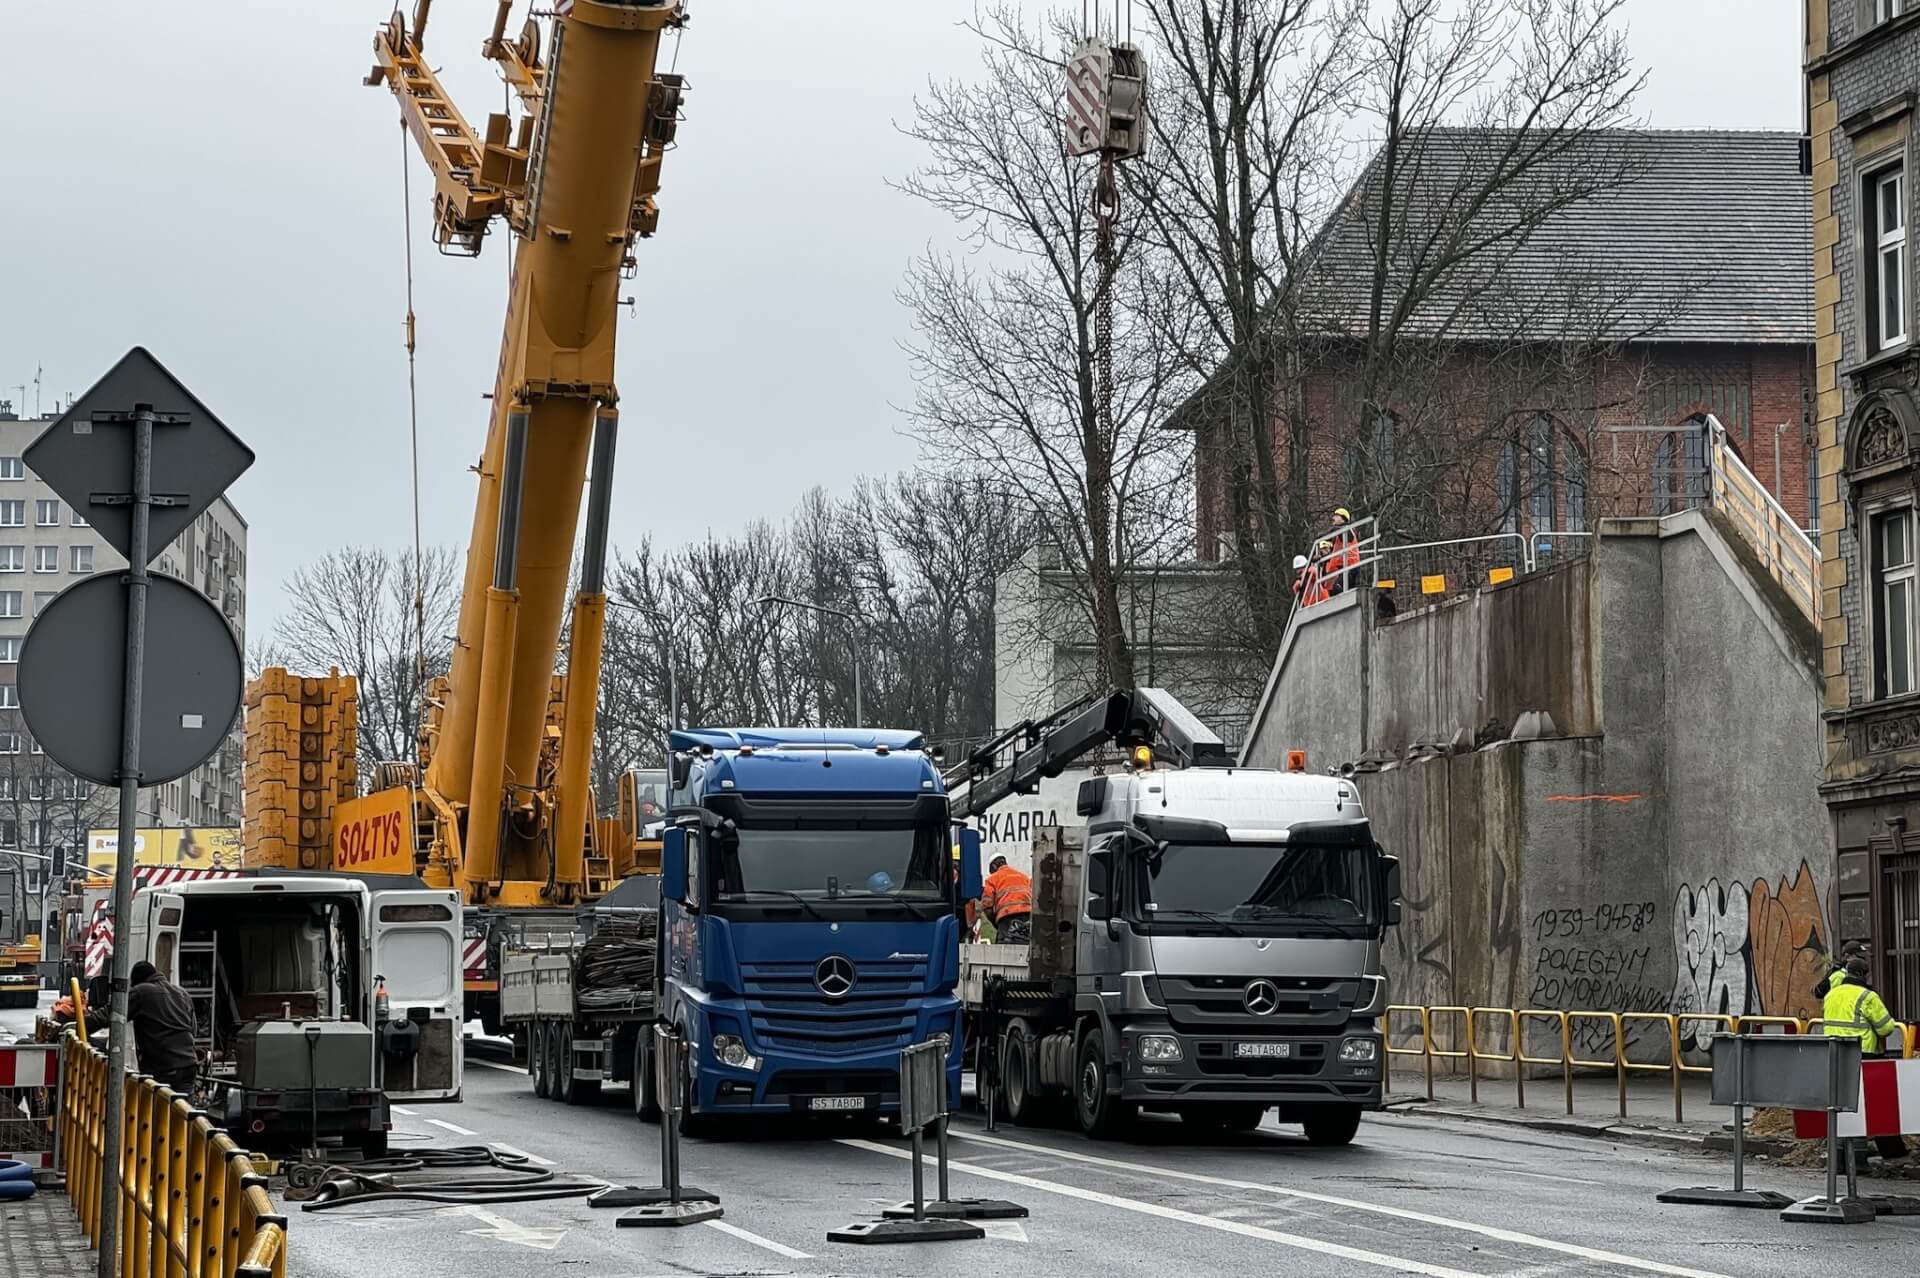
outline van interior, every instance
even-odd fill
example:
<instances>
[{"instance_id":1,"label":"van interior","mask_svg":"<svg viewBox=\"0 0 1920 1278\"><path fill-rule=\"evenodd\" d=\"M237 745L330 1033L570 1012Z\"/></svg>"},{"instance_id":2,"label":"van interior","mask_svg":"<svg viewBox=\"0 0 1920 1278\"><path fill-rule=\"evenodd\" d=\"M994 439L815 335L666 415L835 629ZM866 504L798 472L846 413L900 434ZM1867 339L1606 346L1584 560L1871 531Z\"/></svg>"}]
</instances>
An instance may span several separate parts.
<instances>
[{"instance_id":1,"label":"van interior","mask_svg":"<svg viewBox=\"0 0 1920 1278\"><path fill-rule=\"evenodd\" d=\"M196 896L188 900L178 946L177 982L194 1001L197 1043L216 1059L230 1059L239 1029L250 1022L274 1020L367 1020L369 993L351 957L361 950L363 922L354 897L311 894L281 897L262 893Z\"/></svg>"}]
</instances>

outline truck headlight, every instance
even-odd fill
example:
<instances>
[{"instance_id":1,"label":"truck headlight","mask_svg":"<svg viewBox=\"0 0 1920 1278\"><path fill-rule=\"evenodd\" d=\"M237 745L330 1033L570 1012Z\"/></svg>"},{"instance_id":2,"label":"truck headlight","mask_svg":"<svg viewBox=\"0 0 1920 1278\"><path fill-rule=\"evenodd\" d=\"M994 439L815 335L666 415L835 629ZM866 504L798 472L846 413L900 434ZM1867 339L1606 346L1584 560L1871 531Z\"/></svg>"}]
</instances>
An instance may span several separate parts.
<instances>
[{"instance_id":1,"label":"truck headlight","mask_svg":"<svg viewBox=\"0 0 1920 1278\"><path fill-rule=\"evenodd\" d=\"M1347 1038L1341 1045L1339 1058L1342 1062L1359 1063L1371 1063L1377 1060L1378 1046L1376 1040L1369 1038Z\"/></svg>"},{"instance_id":2,"label":"truck headlight","mask_svg":"<svg viewBox=\"0 0 1920 1278\"><path fill-rule=\"evenodd\" d=\"M761 1067L761 1059L747 1051L742 1039L737 1035L721 1033L713 1035L712 1046L715 1057L722 1064L734 1068L756 1071Z\"/></svg>"},{"instance_id":3,"label":"truck headlight","mask_svg":"<svg viewBox=\"0 0 1920 1278\"><path fill-rule=\"evenodd\" d=\"M1141 1062L1168 1063L1178 1062L1183 1059L1183 1051L1179 1038L1169 1035L1150 1034L1141 1036L1138 1041L1138 1051Z\"/></svg>"}]
</instances>

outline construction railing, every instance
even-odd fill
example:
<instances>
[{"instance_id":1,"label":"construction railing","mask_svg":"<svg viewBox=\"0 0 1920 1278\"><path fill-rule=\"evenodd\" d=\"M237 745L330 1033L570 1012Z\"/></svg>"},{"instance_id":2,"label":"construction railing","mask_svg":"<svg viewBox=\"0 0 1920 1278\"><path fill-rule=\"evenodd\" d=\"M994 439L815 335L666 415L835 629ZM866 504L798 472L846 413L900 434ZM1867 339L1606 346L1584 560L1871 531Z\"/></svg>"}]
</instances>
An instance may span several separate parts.
<instances>
[{"instance_id":1,"label":"construction railing","mask_svg":"<svg viewBox=\"0 0 1920 1278\"><path fill-rule=\"evenodd\" d=\"M1628 1116L1628 1080L1635 1074L1665 1075L1671 1082L1674 1120L1684 1122L1685 1078L1711 1074L1707 1063L1687 1060L1687 1043L1713 1033L1820 1033L1821 1021L1778 1016L1699 1013L1650 1013L1577 1010L1395 1005L1388 1008L1383 1029L1387 1055L1385 1089L1391 1092L1394 1058L1418 1058L1424 1071L1426 1099L1435 1100L1435 1063L1464 1061L1472 1101L1479 1103L1481 1081L1495 1081L1488 1067L1501 1066L1511 1073L1516 1105L1525 1109L1528 1072L1555 1068L1560 1072L1566 1114L1574 1114L1574 1071L1609 1074L1615 1079L1619 1117ZM1905 1026L1902 1053L1911 1058L1920 1044L1920 1026ZM1583 1040L1601 1044L1599 1056L1581 1056L1575 1048ZM1534 1051L1536 1045L1550 1050L1551 1055Z\"/></svg>"},{"instance_id":2,"label":"construction railing","mask_svg":"<svg viewBox=\"0 0 1920 1278\"><path fill-rule=\"evenodd\" d=\"M70 1200L92 1246L99 1248L103 1211L117 1211L121 1274L173 1278L283 1278L287 1268L287 1223L267 1194L267 1181L241 1149L186 1098L142 1075L124 1078L124 1131L113 1136L121 1144L120 1202L103 1203L102 1169L108 1133L105 1118L109 1080L106 1057L72 1033L62 1046L59 1131Z\"/></svg>"},{"instance_id":3,"label":"construction railing","mask_svg":"<svg viewBox=\"0 0 1920 1278\"><path fill-rule=\"evenodd\" d=\"M1819 557L1813 541L1786 512L1771 492L1752 474L1729 443L1722 423L1710 415L1707 420L1709 435L1710 503L1737 527L1770 574L1808 618L1819 624Z\"/></svg>"},{"instance_id":4,"label":"construction railing","mask_svg":"<svg viewBox=\"0 0 1920 1278\"><path fill-rule=\"evenodd\" d=\"M1527 537L1518 532L1378 547L1372 558L1372 586L1376 593L1389 595L1400 609L1415 607L1480 586L1497 585L1533 571L1532 551Z\"/></svg>"}]
</instances>

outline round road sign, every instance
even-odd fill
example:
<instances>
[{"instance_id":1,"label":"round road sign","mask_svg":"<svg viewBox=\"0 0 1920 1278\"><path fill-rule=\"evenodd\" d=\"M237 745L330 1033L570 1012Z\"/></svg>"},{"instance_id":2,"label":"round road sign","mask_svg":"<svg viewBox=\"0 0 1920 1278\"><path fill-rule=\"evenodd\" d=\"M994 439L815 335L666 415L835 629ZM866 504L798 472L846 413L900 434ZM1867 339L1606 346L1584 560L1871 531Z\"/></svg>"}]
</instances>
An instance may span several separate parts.
<instances>
[{"instance_id":1,"label":"round road sign","mask_svg":"<svg viewBox=\"0 0 1920 1278\"><path fill-rule=\"evenodd\" d=\"M116 784L121 765L127 600L122 571L95 574L62 592L38 615L27 635L18 666L19 701L29 728L48 756L72 773L100 784ZM242 663L237 641L222 615L206 597L174 578L152 575L148 585L140 740L140 784L150 786L179 778L200 765L220 747L238 715L242 693Z\"/></svg>"}]
</instances>

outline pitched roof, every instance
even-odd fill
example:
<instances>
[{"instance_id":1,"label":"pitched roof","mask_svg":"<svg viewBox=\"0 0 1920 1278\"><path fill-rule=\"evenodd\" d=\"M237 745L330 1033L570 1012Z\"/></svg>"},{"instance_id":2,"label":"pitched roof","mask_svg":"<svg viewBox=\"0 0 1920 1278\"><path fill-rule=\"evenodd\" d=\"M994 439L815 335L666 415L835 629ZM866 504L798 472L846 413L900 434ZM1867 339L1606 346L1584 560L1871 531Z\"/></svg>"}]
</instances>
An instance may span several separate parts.
<instances>
[{"instance_id":1,"label":"pitched roof","mask_svg":"<svg viewBox=\"0 0 1920 1278\"><path fill-rule=\"evenodd\" d=\"M1394 235L1384 303L1390 308L1409 290L1407 282L1450 254L1434 244L1475 245L1464 260L1440 272L1403 327L1404 336L1460 340L1628 340L1810 344L1814 337L1810 179L1801 173L1797 133L1606 130L1575 140L1476 210L1472 198L1514 134L1486 130L1443 129L1421 135L1403 152L1396 204L1407 212ZM1329 334L1360 336L1368 330L1382 159L1377 155L1328 222L1302 275L1309 326Z\"/></svg>"}]
</instances>

